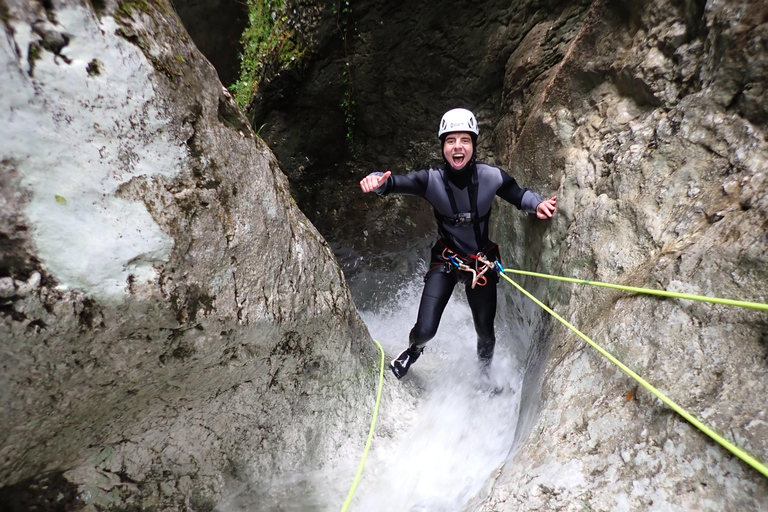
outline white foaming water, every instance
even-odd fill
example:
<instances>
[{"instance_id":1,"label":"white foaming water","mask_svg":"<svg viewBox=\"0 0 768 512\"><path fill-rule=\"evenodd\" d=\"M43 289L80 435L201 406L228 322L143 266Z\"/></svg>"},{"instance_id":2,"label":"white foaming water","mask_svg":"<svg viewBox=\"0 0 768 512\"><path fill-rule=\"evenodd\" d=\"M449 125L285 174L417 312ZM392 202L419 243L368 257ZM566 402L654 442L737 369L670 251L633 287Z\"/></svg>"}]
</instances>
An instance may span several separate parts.
<instances>
[{"instance_id":1,"label":"white foaming water","mask_svg":"<svg viewBox=\"0 0 768 512\"><path fill-rule=\"evenodd\" d=\"M391 377L384 385L417 388L413 411L408 411L394 438L376 438L350 510L372 512L396 509L407 511L453 512L461 510L468 500L482 491L495 469L506 459L514 442L520 402L518 390L522 379L522 366L510 349L515 344L510 333L497 329L497 345L489 383L480 376L476 351L476 338L470 310L460 284L448 305L435 338L429 342L424 354L400 382ZM394 356L407 346L408 333L416 317L422 285L421 279L414 279L396 298L394 307L360 312L373 337L381 342L388 356ZM503 392L493 395L489 389L501 387ZM408 378L418 383L409 387Z\"/></svg>"},{"instance_id":2,"label":"white foaming water","mask_svg":"<svg viewBox=\"0 0 768 512\"><path fill-rule=\"evenodd\" d=\"M423 355L400 382L385 368L385 387L399 386L382 405L371 450L349 511L367 512L399 510L406 512L459 512L472 497L483 493L496 469L505 461L513 446L518 418L524 354L518 353L521 343L515 333L501 327L497 318L497 341L490 382L480 376L476 351L476 336L469 307L466 302L463 285L459 285L445 311L436 337L430 341ZM362 455L362 450L355 459L334 461L327 470L286 476L276 481L247 484L217 507L216 511L333 512L341 509ZM372 336L384 346L388 362L407 346L408 334L416 318L422 286L421 275L412 279L389 301L377 301L376 309L359 311ZM491 394L493 388L503 388L499 394Z\"/></svg>"}]
</instances>

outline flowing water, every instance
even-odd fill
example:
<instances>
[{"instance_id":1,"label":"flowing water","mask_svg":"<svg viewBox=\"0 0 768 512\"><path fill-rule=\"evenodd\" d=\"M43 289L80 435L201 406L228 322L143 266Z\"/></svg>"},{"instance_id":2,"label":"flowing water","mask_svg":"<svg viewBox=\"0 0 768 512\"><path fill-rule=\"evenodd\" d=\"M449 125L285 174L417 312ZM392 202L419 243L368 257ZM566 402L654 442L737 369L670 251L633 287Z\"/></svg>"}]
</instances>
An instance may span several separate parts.
<instances>
[{"instance_id":1,"label":"flowing water","mask_svg":"<svg viewBox=\"0 0 768 512\"><path fill-rule=\"evenodd\" d=\"M458 286L445 312L436 337L428 344L424 354L401 381L387 379L389 386L402 386L413 394L404 398L411 401L398 423L396 437L376 441L350 509L370 512L390 510L449 512L461 510L468 500L481 491L499 465L504 462L514 443L520 403L521 363L512 347L520 345L509 333L497 328L497 345L490 381L480 374L476 353L476 337L469 308L464 297L463 286ZM418 276L403 287L392 300L372 310L360 312L373 337L381 342L387 354L393 356L403 350L418 309L422 280Z\"/></svg>"},{"instance_id":2,"label":"flowing water","mask_svg":"<svg viewBox=\"0 0 768 512\"><path fill-rule=\"evenodd\" d=\"M514 445L520 407L520 390L526 348L530 345L523 334L507 326L501 314L507 303L501 293L497 321L497 342L490 380L480 375L476 354L476 339L470 311L461 284L456 290L445 312L437 334L408 375L398 382L386 367L385 386L399 386L383 400L375 437L360 481L349 511L373 512L397 510L407 512L459 512L472 497L487 491L494 473L504 462ZM237 493L216 509L223 511L337 511L341 509L359 463L360 451L354 460L339 461L322 473L295 475L278 482L251 484L247 492ZM422 282L420 273L401 286L393 288L387 297L369 295L359 308L372 336L383 345L388 361L404 348L418 308ZM377 286L363 278L355 284L359 296L361 286Z\"/></svg>"}]
</instances>

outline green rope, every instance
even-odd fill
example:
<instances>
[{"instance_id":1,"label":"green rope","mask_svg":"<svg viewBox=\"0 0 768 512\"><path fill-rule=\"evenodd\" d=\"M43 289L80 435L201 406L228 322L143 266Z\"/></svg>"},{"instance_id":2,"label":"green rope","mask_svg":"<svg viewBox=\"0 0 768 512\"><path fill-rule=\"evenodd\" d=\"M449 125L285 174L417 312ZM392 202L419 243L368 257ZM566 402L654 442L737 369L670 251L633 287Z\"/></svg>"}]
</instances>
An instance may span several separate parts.
<instances>
[{"instance_id":1,"label":"green rope","mask_svg":"<svg viewBox=\"0 0 768 512\"><path fill-rule=\"evenodd\" d=\"M668 297L707 302L736 306L748 308L768 311L768 304L727 299L673 292L668 291L626 286L600 282L552 275L512 269L504 269L505 272L550 279L574 283L591 285L639 293Z\"/></svg>"},{"instance_id":2,"label":"green rope","mask_svg":"<svg viewBox=\"0 0 768 512\"><path fill-rule=\"evenodd\" d=\"M507 280L528 297L584 340L631 377L688 421L728 450L768 478L768 467L746 452L728 441L708 427L655 388L576 328L544 304L506 275L506 270L498 265L500 275Z\"/></svg>"},{"instance_id":3,"label":"green rope","mask_svg":"<svg viewBox=\"0 0 768 512\"><path fill-rule=\"evenodd\" d=\"M371 445L378 413L383 386L384 372L385 354L383 348L379 342L374 339L374 341L380 350L381 356L379 383L377 395L371 424L367 441L364 450L362 458L359 465L358 470L343 506L340 512L346 512L352 500L355 491L361 477L367 456Z\"/></svg>"}]
</instances>

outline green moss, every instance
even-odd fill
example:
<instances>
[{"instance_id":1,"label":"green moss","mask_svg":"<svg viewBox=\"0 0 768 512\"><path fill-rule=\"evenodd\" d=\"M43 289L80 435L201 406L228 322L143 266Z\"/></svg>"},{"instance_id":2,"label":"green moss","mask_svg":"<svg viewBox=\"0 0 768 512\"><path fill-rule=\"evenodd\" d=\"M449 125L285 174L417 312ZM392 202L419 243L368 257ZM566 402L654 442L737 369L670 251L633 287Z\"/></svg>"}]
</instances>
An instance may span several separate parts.
<instances>
[{"instance_id":1,"label":"green moss","mask_svg":"<svg viewBox=\"0 0 768 512\"><path fill-rule=\"evenodd\" d=\"M241 71L239 79L229 87L238 105L245 108L252 99L268 67L274 67L278 70L292 65L304 56L305 51L295 39L288 17L289 7L287 0L248 0L249 22L241 37L243 49L240 55Z\"/></svg>"},{"instance_id":2,"label":"green moss","mask_svg":"<svg viewBox=\"0 0 768 512\"><path fill-rule=\"evenodd\" d=\"M116 18L127 17L132 17L134 10L147 14L152 14L152 7L144 0L123 0L115 11Z\"/></svg>"},{"instance_id":3,"label":"green moss","mask_svg":"<svg viewBox=\"0 0 768 512\"><path fill-rule=\"evenodd\" d=\"M29 70L28 72L29 76L33 76L35 64L36 61L40 59L42 52L42 46L37 41L33 41L35 42L30 43L28 50L28 56L27 60L29 65Z\"/></svg>"}]
</instances>

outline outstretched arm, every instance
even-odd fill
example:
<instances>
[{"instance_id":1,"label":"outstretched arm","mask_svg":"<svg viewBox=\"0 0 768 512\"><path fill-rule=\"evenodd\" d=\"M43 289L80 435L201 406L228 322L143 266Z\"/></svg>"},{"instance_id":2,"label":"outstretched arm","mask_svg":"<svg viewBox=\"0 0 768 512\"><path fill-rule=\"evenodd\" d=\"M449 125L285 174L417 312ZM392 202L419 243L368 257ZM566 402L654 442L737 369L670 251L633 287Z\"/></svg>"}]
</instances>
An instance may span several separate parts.
<instances>
[{"instance_id":1,"label":"outstretched arm","mask_svg":"<svg viewBox=\"0 0 768 512\"><path fill-rule=\"evenodd\" d=\"M391 171L386 171L383 175L371 174L367 176L360 181L360 187L364 193L368 193L373 191L384 185L391 174Z\"/></svg>"},{"instance_id":2,"label":"outstretched arm","mask_svg":"<svg viewBox=\"0 0 768 512\"><path fill-rule=\"evenodd\" d=\"M536 214L539 219L547 219L552 217L556 209L556 196L553 196L551 199L545 200L538 204L536 208Z\"/></svg>"}]
</instances>

